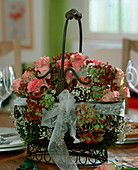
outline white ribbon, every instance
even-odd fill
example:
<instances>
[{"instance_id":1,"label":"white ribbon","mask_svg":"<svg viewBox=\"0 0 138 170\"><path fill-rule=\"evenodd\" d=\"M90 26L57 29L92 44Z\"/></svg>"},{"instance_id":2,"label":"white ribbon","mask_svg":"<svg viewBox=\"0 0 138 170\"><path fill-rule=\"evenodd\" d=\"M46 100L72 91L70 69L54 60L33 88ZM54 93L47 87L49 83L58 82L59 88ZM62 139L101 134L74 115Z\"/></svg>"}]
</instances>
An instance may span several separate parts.
<instances>
[{"instance_id":1,"label":"white ribbon","mask_svg":"<svg viewBox=\"0 0 138 170\"><path fill-rule=\"evenodd\" d=\"M68 150L64 141L64 138L65 134L68 130L68 128L70 132L70 136L71 136L75 139L74 143L76 143L81 142L75 137L76 135L76 121L77 117L74 109L72 109L76 106L74 105L75 101L74 97L67 91L69 90L65 90L59 94L59 103L57 103L55 104L53 109L49 111L43 109L43 113L41 125L43 126L54 127L54 129L49 143L48 150L49 153L53 160L61 170L78 170L77 166L70 157L68 151Z\"/></svg>"}]
</instances>

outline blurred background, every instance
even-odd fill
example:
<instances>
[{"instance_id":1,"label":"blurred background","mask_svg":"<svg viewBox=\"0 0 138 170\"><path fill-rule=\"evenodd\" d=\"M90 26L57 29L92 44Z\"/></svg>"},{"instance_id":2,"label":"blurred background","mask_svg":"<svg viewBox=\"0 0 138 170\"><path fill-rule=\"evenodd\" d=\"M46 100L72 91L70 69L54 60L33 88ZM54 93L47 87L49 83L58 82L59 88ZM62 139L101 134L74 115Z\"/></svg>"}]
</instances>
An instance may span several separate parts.
<instances>
[{"instance_id":1,"label":"blurred background","mask_svg":"<svg viewBox=\"0 0 138 170\"><path fill-rule=\"evenodd\" d=\"M28 10L29 11L28 18L30 17L29 23L28 23L32 38L31 46L25 47L23 46L21 53L22 58L22 63L30 63L42 56L48 56L52 57L60 54L62 49L62 42L63 32L65 21L65 13L71 9L75 8L82 13L83 17L82 19L83 33L83 48L82 50L84 54L89 56L92 59L100 59L101 61L108 62L113 65L121 68L122 46L122 39L125 38L138 39L138 22L137 24L138 15L137 11L138 7L138 0L111 0L113 1L105 0L38 0L25 0L26 4L30 2L30 7L26 6L25 13ZM22 0L0 0L0 6L1 10L0 15L0 40L6 38L2 35L6 32L10 31L17 22L22 17L15 17L14 22L9 24L7 20L9 13L8 9L11 10L5 5L10 3L12 10L13 14L18 13L19 9L12 5L14 5L23 2ZM73 20L69 23L67 35L66 51L74 52L78 51L79 39L78 25L76 21ZM21 35L23 34L22 27L23 27L22 23L18 23L18 30ZM7 59L0 58L0 62L6 62ZM10 36L5 39L10 39L15 38ZM12 63L12 56L8 60ZM21 37L21 43L23 43L23 37ZM132 55L134 58L136 55L134 52ZM28 37L31 36L26 33ZM5 27L2 25L6 25Z\"/></svg>"}]
</instances>

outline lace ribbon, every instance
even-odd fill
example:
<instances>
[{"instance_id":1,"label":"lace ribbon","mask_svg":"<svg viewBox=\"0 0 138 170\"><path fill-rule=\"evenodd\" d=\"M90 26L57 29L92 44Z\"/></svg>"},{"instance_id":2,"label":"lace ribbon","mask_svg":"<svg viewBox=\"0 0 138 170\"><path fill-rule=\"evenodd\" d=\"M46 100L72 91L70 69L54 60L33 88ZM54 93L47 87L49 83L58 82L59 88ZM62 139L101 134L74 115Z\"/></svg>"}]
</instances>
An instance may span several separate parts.
<instances>
[{"instance_id":1,"label":"lace ribbon","mask_svg":"<svg viewBox=\"0 0 138 170\"><path fill-rule=\"evenodd\" d=\"M64 137L66 132L69 130L70 134L74 139L74 143L79 143L80 141L75 137L76 135L76 120L77 118L74 107L75 100L73 96L67 91L69 90L64 90L59 96L59 103L55 104L52 110L48 111L44 109L43 108L43 113L41 125L43 126L54 127L54 129L49 143L48 150L48 151L50 155L53 160L61 170L78 170L77 166L73 161L69 155L68 150L64 141Z\"/></svg>"}]
</instances>

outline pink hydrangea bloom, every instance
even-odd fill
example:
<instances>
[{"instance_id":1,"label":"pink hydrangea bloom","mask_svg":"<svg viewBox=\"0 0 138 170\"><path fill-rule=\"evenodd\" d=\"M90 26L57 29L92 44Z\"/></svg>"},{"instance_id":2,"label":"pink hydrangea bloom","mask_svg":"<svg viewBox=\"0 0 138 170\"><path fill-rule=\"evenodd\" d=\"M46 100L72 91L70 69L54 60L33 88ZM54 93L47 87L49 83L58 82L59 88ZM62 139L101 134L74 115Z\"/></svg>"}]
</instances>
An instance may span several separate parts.
<instances>
[{"instance_id":1,"label":"pink hydrangea bloom","mask_svg":"<svg viewBox=\"0 0 138 170\"><path fill-rule=\"evenodd\" d=\"M121 87L119 91L120 97L121 99L125 98L129 98L130 96L130 92L128 87Z\"/></svg>"},{"instance_id":2,"label":"pink hydrangea bloom","mask_svg":"<svg viewBox=\"0 0 138 170\"><path fill-rule=\"evenodd\" d=\"M35 93L40 91L41 87L44 86L48 88L48 84L46 83L45 79L37 79L35 76L29 83L27 87L28 89L27 93L28 92L32 92Z\"/></svg>"},{"instance_id":3,"label":"pink hydrangea bloom","mask_svg":"<svg viewBox=\"0 0 138 170\"><path fill-rule=\"evenodd\" d=\"M41 76L42 75L48 72L50 69L49 57L45 57L44 55L44 57L39 59L35 61L34 62L35 67L35 71L39 70L41 72ZM50 78L50 77L49 76L49 78Z\"/></svg>"},{"instance_id":4,"label":"pink hydrangea bloom","mask_svg":"<svg viewBox=\"0 0 138 170\"><path fill-rule=\"evenodd\" d=\"M71 61L74 69L76 70L80 70L81 67L83 67L85 59L85 58L82 53L78 53L71 55L70 58Z\"/></svg>"},{"instance_id":5,"label":"pink hydrangea bloom","mask_svg":"<svg viewBox=\"0 0 138 170\"><path fill-rule=\"evenodd\" d=\"M119 97L119 93L116 91L111 91L107 92L102 98L101 101L106 102L110 102L117 101L115 100Z\"/></svg>"}]
</instances>

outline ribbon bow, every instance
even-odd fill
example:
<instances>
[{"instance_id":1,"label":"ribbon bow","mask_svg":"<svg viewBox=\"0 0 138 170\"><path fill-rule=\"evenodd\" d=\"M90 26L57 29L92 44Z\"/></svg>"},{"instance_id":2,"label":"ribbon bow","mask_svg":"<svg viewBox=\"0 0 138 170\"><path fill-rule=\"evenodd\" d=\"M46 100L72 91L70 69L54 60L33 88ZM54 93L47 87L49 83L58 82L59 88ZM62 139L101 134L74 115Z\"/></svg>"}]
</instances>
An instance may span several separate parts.
<instances>
[{"instance_id":1,"label":"ribbon bow","mask_svg":"<svg viewBox=\"0 0 138 170\"><path fill-rule=\"evenodd\" d=\"M43 113L41 125L43 126L54 127L54 128L48 147L48 151L50 155L53 160L57 165L60 169L65 170L78 170L77 166L72 160L70 157L65 143L64 140L65 133L69 130L70 132L70 136L71 136L75 139L74 142L75 143L79 143L80 141L75 137L76 135L76 120L77 118L74 107L75 100L73 96L67 91L69 90L63 90L59 95L59 103L56 103L51 111L46 111L46 109L43 109Z\"/></svg>"}]
</instances>

